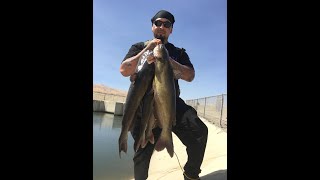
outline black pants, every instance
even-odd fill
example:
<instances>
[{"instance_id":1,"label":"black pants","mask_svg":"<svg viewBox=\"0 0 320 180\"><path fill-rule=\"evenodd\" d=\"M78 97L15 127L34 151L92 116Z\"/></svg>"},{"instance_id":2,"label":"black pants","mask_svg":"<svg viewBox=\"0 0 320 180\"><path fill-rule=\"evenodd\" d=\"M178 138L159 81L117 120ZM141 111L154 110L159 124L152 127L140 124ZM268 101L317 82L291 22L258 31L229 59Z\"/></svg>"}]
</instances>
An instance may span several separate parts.
<instances>
[{"instance_id":1,"label":"black pants","mask_svg":"<svg viewBox=\"0 0 320 180\"><path fill-rule=\"evenodd\" d=\"M192 107L188 105L179 97L177 100L176 126L174 126L172 130L186 147L188 158L187 162L184 167L185 172L188 177L194 178L198 178L201 171L200 167L202 163L206 147L208 130L207 127L200 119L197 115L197 112ZM134 172L135 180L146 180L148 176L149 165L152 154L156 143L161 133L161 129L157 127L153 129L153 132L155 140L155 144L148 143L145 148L139 148L135 154L133 159L134 163ZM139 137L140 124L139 122L141 118L141 114L137 113L135 121L136 122L133 130L132 135L135 140L134 147Z\"/></svg>"}]
</instances>

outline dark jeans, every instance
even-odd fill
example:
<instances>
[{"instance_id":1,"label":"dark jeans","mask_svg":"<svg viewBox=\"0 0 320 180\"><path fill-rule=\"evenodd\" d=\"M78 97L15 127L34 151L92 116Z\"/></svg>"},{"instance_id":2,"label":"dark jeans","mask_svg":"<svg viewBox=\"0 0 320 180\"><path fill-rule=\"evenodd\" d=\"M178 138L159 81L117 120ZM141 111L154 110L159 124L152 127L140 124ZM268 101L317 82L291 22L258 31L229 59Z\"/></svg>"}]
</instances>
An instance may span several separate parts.
<instances>
[{"instance_id":1,"label":"dark jeans","mask_svg":"<svg viewBox=\"0 0 320 180\"><path fill-rule=\"evenodd\" d=\"M172 130L186 147L188 158L187 162L184 167L185 172L188 177L194 178L198 178L201 171L200 167L202 163L206 147L208 130L207 127L200 119L197 115L197 112L192 107L188 105L180 98L178 98L177 101L176 126L174 126ZM149 165L152 154L156 143L161 133L161 129L157 127L153 129L153 132L155 140L155 144L148 143L145 148L139 148L135 154L133 159L134 163L134 172L135 180L146 180L148 176ZM132 135L135 140L135 145L139 137L140 122L141 114L137 113L135 121L136 122L133 130Z\"/></svg>"}]
</instances>

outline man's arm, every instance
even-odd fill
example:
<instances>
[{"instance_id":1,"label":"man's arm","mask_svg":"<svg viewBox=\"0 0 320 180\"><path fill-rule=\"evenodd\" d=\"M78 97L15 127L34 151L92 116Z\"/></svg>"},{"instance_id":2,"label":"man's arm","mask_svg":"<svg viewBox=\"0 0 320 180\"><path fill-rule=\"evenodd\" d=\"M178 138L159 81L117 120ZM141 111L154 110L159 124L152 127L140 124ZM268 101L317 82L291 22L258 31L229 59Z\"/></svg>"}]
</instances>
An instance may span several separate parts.
<instances>
[{"instance_id":1,"label":"man's arm","mask_svg":"<svg viewBox=\"0 0 320 180\"><path fill-rule=\"evenodd\" d=\"M136 55L132 57L128 58L122 62L122 64L120 66L120 73L124 76L126 77L131 75L135 73L135 70L138 63L138 61L142 54L148 50L153 50L156 45L161 43L161 40L157 39L153 39L153 40L149 42L145 48Z\"/></svg>"},{"instance_id":2,"label":"man's arm","mask_svg":"<svg viewBox=\"0 0 320 180\"><path fill-rule=\"evenodd\" d=\"M136 67L138 63L138 61L140 57L147 49L145 47L143 50L136 55L130 58L129 58L122 62L122 64L120 66L120 73L124 76L126 77L131 75L134 74Z\"/></svg>"},{"instance_id":3,"label":"man's arm","mask_svg":"<svg viewBox=\"0 0 320 180\"><path fill-rule=\"evenodd\" d=\"M194 69L185 65L183 65L176 61L171 58L170 57L170 61L174 71L175 77L177 79L182 79L188 82L190 82L194 79L195 75L195 73Z\"/></svg>"}]
</instances>

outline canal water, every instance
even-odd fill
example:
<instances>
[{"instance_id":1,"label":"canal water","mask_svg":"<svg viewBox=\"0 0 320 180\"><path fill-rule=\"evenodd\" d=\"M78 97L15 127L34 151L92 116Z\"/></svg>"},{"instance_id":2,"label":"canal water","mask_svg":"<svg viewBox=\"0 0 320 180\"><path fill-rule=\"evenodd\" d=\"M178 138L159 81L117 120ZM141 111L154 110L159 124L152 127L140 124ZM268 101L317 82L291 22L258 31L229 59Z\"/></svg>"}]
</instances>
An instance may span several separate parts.
<instances>
[{"instance_id":1,"label":"canal water","mask_svg":"<svg viewBox=\"0 0 320 180\"><path fill-rule=\"evenodd\" d=\"M121 130L122 116L115 116L112 114L96 112L93 112L93 180L126 180L133 179L133 157L134 153L133 148L133 139L129 131L128 135L128 150L126 155L123 151L121 154L121 159L119 156L118 140Z\"/></svg>"}]
</instances>

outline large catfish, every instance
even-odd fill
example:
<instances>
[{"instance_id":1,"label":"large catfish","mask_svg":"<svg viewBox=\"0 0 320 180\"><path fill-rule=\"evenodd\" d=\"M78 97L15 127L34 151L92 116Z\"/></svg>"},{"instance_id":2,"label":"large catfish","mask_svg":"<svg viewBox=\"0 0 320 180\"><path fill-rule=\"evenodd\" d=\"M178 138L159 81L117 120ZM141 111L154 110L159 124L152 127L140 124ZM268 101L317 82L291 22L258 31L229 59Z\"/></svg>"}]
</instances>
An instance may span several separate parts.
<instances>
[{"instance_id":1,"label":"large catfish","mask_svg":"<svg viewBox=\"0 0 320 180\"><path fill-rule=\"evenodd\" d=\"M153 49L153 54L156 59L155 63L155 76L153 81L154 99L154 108L155 116L158 122L158 124L162 130L159 138L154 148L158 151L162 151L165 147L170 156L173 157L173 154L172 129L176 122L176 94L173 69L169 60L169 55L167 50L163 44L159 44Z\"/></svg>"},{"instance_id":2,"label":"large catfish","mask_svg":"<svg viewBox=\"0 0 320 180\"><path fill-rule=\"evenodd\" d=\"M137 151L140 146L143 148L145 147L148 142L148 141L153 144L154 144L154 137L151 131L154 125L154 118L153 113L154 107L153 109L154 95L152 88L150 91L146 93L142 101L142 114L140 127L139 138L135 147L135 151Z\"/></svg>"},{"instance_id":3,"label":"large catfish","mask_svg":"<svg viewBox=\"0 0 320 180\"><path fill-rule=\"evenodd\" d=\"M126 99L122 123L121 133L119 139L119 155L121 159L121 151L123 151L127 154L127 146L128 132L133 125L133 120L135 116L137 110L149 86L152 86L152 84L154 76L154 63L150 64L146 63L141 63L142 60L147 60L144 58L139 59L141 66L136 66L139 70L137 73L135 80L131 83Z\"/></svg>"}]
</instances>

